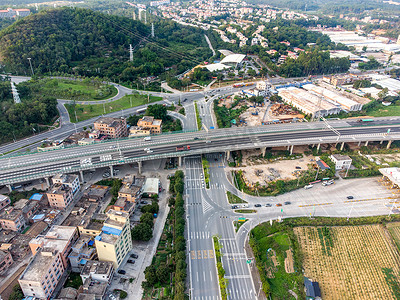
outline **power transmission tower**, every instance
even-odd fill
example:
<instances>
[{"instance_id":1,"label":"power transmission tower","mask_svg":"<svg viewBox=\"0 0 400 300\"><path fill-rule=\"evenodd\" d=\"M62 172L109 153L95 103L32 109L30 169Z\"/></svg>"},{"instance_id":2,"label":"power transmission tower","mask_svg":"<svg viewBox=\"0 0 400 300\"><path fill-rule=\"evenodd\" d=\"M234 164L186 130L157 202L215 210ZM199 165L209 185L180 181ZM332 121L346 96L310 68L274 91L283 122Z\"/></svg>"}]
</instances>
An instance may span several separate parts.
<instances>
[{"instance_id":1,"label":"power transmission tower","mask_svg":"<svg viewBox=\"0 0 400 300\"><path fill-rule=\"evenodd\" d=\"M130 59L129 57L130 62L133 62L133 49L131 43L129 46Z\"/></svg>"},{"instance_id":2,"label":"power transmission tower","mask_svg":"<svg viewBox=\"0 0 400 300\"><path fill-rule=\"evenodd\" d=\"M16 103L21 103L21 101L17 90L14 84L15 83L11 81L11 88L15 104Z\"/></svg>"},{"instance_id":3,"label":"power transmission tower","mask_svg":"<svg viewBox=\"0 0 400 300\"><path fill-rule=\"evenodd\" d=\"M147 12L148 11L144 10L145 24L147 24Z\"/></svg>"},{"instance_id":4,"label":"power transmission tower","mask_svg":"<svg viewBox=\"0 0 400 300\"><path fill-rule=\"evenodd\" d=\"M133 13L133 20L136 20L136 15L134 10Z\"/></svg>"},{"instance_id":5,"label":"power transmission tower","mask_svg":"<svg viewBox=\"0 0 400 300\"><path fill-rule=\"evenodd\" d=\"M154 23L150 24L152 25L151 28L151 35L153 39L155 37L154 28Z\"/></svg>"}]
</instances>

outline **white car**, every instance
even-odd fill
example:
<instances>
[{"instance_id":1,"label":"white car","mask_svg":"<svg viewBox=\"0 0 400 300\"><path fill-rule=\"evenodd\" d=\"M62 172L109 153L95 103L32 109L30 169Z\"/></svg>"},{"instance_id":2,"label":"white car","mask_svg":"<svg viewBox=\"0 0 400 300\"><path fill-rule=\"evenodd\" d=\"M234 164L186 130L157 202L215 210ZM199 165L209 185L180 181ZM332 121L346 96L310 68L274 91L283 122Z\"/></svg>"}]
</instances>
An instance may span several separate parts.
<instances>
[{"instance_id":1,"label":"white car","mask_svg":"<svg viewBox=\"0 0 400 300\"><path fill-rule=\"evenodd\" d=\"M144 148L144 152L145 150L146 152L150 150L149 148Z\"/></svg>"},{"instance_id":2,"label":"white car","mask_svg":"<svg viewBox=\"0 0 400 300\"><path fill-rule=\"evenodd\" d=\"M149 153L153 153L153 150L149 149L145 152Z\"/></svg>"}]
</instances>

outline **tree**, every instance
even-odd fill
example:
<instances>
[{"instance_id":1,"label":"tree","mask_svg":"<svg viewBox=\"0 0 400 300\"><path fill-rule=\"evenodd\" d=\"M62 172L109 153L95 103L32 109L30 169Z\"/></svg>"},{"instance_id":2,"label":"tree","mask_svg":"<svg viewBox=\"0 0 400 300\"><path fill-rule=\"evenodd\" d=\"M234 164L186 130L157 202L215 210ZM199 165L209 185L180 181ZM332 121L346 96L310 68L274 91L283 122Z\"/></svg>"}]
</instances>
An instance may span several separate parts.
<instances>
[{"instance_id":1,"label":"tree","mask_svg":"<svg viewBox=\"0 0 400 300\"><path fill-rule=\"evenodd\" d=\"M148 224L144 223L140 223L134 227L131 231L132 239L134 240L145 241L149 241L152 237L153 232L152 231L152 227Z\"/></svg>"},{"instance_id":2,"label":"tree","mask_svg":"<svg viewBox=\"0 0 400 300\"><path fill-rule=\"evenodd\" d=\"M127 123L131 126L137 126L137 122L144 116L142 115L132 115L127 118Z\"/></svg>"},{"instance_id":3,"label":"tree","mask_svg":"<svg viewBox=\"0 0 400 300\"><path fill-rule=\"evenodd\" d=\"M9 300L22 300L24 297L24 295L21 288L19 284L16 284L13 288L11 293L9 297Z\"/></svg>"},{"instance_id":4,"label":"tree","mask_svg":"<svg viewBox=\"0 0 400 300\"><path fill-rule=\"evenodd\" d=\"M145 273L144 271L145 275L146 282L148 286L154 286L157 281L158 281L157 278L156 270L154 266L155 265L151 265L147 267L146 266Z\"/></svg>"},{"instance_id":5,"label":"tree","mask_svg":"<svg viewBox=\"0 0 400 300\"><path fill-rule=\"evenodd\" d=\"M170 279L170 273L169 268L165 265L163 264L159 266L158 267L156 271L156 275L159 282L160 281L162 283L167 283Z\"/></svg>"},{"instance_id":6,"label":"tree","mask_svg":"<svg viewBox=\"0 0 400 300\"><path fill-rule=\"evenodd\" d=\"M154 218L152 213L146 212L148 213L144 213L140 218L140 223L144 223L150 225L152 228L154 225Z\"/></svg>"},{"instance_id":7,"label":"tree","mask_svg":"<svg viewBox=\"0 0 400 300\"><path fill-rule=\"evenodd\" d=\"M167 118L167 107L160 104L154 104L156 105L152 105L148 106L145 114L148 116L152 116L156 119L162 119L164 122Z\"/></svg>"}]
</instances>

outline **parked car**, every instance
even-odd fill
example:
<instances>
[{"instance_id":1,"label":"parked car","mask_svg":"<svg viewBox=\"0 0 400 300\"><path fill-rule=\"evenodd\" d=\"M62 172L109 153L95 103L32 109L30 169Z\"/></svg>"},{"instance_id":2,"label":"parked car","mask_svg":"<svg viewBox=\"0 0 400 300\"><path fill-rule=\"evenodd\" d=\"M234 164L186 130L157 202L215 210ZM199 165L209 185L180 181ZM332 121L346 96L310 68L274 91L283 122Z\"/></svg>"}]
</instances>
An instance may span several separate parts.
<instances>
[{"instance_id":1,"label":"parked car","mask_svg":"<svg viewBox=\"0 0 400 300\"><path fill-rule=\"evenodd\" d=\"M352 196L347 196L347 199L354 199L354 197Z\"/></svg>"},{"instance_id":2,"label":"parked car","mask_svg":"<svg viewBox=\"0 0 400 300\"><path fill-rule=\"evenodd\" d=\"M135 259L139 258L138 257L138 255L136 254L132 254L129 256Z\"/></svg>"},{"instance_id":3,"label":"parked car","mask_svg":"<svg viewBox=\"0 0 400 300\"><path fill-rule=\"evenodd\" d=\"M194 140L198 140L200 138L196 137L195 136Z\"/></svg>"},{"instance_id":4,"label":"parked car","mask_svg":"<svg viewBox=\"0 0 400 300\"><path fill-rule=\"evenodd\" d=\"M263 205L259 204L256 204L253 206L257 207L261 207Z\"/></svg>"},{"instance_id":5,"label":"parked car","mask_svg":"<svg viewBox=\"0 0 400 300\"><path fill-rule=\"evenodd\" d=\"M117 270L119 271L116 273L121 274L123 275L126 274L126 271L124 270Z\"/></svg>"},{"instance_id":6,"label":"parked car","mask_svg":"<svg viewBox=\"0 0 400 300\"><path fill-rule=\"evenodd\" d=\"M127 260L127 263L134 264L135 264L135 261L133 260Z\"/></svg>"}]
</instances>

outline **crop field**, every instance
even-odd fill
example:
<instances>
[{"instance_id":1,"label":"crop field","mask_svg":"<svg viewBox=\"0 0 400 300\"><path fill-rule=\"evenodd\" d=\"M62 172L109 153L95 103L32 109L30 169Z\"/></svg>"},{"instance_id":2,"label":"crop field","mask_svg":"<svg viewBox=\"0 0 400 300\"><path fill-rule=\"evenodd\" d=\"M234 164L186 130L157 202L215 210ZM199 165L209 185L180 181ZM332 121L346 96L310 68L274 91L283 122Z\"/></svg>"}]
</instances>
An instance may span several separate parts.
<instances>
[{"instance_id":1,"label":"crop field","mask_svg":"<svg viewBox=\"0 0 400 300\"><path fill-rule=\"evenodd\" d=\"M386 225L391 235L399 250L400 250L400 222L394 222Z\"/></svg>"},{"instance_id":2,"label":"crop field","mask_svg":"<svg viewBox=\"0 0 400 300\"><path fill-rule=\"evenodd\" d=\"M400 259L398 250L387 230L381 225L363 225L365 226L311 227L294 227L294 232L299 242L303 258L304 275L312 280L319 282L323 299L400 299ZM398 235L399 231L395 226Z\"/></svg>"}]
</instances>

